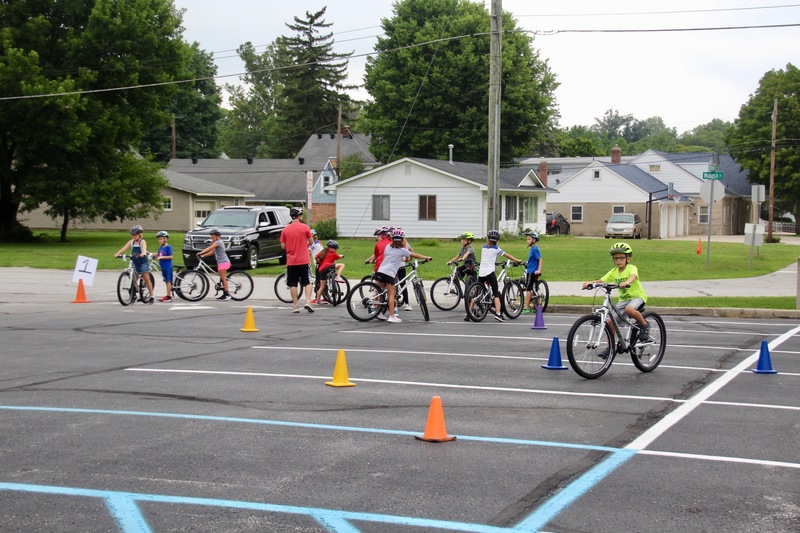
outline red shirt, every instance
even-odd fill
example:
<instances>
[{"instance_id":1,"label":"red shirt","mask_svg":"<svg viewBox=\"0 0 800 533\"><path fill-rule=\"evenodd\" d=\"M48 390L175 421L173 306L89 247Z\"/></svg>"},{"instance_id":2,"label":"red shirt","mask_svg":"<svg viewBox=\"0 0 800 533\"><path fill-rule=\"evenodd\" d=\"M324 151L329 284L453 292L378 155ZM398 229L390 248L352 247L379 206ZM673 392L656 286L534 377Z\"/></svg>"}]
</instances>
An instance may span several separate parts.
<instances>
[{"instance_id":1,"label":"red shirt","mask_svg":"<svg viewBox=\"0 0 800 533\"><path fill-rule=\"evenodd\" d=\"M286 226L282 232L280 238L280 242L284 244L287 256L286 266L304 265L308 265L310 261L309 244L312 235L309 226L301 222L295 221Z\"/></svg>"},{"instance_id":2,"label":"red shirt","mask_svg":"<svg viewBox=\"0 0 800 533\"><path fill-rule=\"evenodd\" d=\"M376 244L374 249L375 265L374 271L377 272L380 265L383 260L384 253L386 246L392 244L392 239L388 237L382 237Z\"/></svg>"},{"instance_id":3,"label":"red shirt","mask_svg":"<svg viewBox=\"0 0 800 533\"><path fill-rule=\"evenodd\" d=\"M342 257L334 250L329 249L324 257L321 261L319 265L319 271L321 272L325 269L333 265L335 261ZM322 253L322 252L321 253L316 255L318 262Z\"/></svg>"}]
</instances>

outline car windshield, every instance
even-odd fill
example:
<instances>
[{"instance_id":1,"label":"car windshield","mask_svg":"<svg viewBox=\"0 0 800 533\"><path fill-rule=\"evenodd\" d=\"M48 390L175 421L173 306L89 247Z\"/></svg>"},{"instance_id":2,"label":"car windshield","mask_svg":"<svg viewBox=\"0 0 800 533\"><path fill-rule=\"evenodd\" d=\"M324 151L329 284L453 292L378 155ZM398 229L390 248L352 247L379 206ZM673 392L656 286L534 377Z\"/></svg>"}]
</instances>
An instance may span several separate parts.
<instances>
[{"instance_id":1,"label":"car windshield","mask_svg":"<svg viewBox=\"0 0 800 533\"><path fill-rule=\"evenodd\" d=\"M202 227L228 227L239 228L254 227L255 223L255 213L251 212L221 211L212 213L202 224Z\"/></svg>"},{"instance_id":2,"label":"car windshield","mask_svg":"<svg viewBox=\"0 0 800 533\"><path fill-rule=\"evenodd\" d=\"M627 214L614 214L608 222L611 223L633 223L633 215Z\"/></svg>"}]
</instances>

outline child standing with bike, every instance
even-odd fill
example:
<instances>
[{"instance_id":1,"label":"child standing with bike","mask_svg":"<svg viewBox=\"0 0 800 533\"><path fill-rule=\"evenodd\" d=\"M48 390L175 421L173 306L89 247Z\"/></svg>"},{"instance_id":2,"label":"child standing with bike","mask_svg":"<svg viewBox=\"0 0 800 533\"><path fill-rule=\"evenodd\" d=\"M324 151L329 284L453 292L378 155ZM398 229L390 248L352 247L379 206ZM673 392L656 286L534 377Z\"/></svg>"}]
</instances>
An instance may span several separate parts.
<instances>
[{"instance_id":1,"label":"child standing with bike","mask_svg":"<svg viewBox=\"0 0 800 533\"><path fill-rule=\"evenodd\" d=\"M446 263L448 266L455 262L455 263L463 261L465 263L457 268L457 276L463 281L467 275L471 273L474 277L474 266L476 262L476 255L472 243L474 239L474 234L470 232L465 232L460 235L461 243L461 247L457 255L452 259Z\"/></svg>"},{"instance_id":2,"label":"child standing with bike","mask_svg":"<svg viewBox=\"0 0 800 533\"><path fill-rule=\"evenodd\" d=\"M219 229L213 228L210 232L210 237L213 243L197 254L199 258L214 255L217 265L217 269L223 289L223 294L216 299L224 301L232 300L229 290L227 276L227 272L231 267L230 261L225 251L225 247L224 243L221 239L221 233Z\"/></svg>"},{"instance_id":3,"label":"child standing with bike","mask_svg":"<svg viewBox=\"0 0 800 533\"><path fill-rule=\"evenodd\" d=\"M624 311L628 316L635 320L640 327L639 336L639 343L651 342L649 325L642 315L641 311L647 300L647 296L642 287L638 274L638 268L631 264L632 258L632 249L627 243L618 242L611 247L609 251L616 266L599 279L584 283L582 288L586 289L596 284L603 283L619 284L619 300L616 307L620 312ZM613 337L613 328L609 328Z\"/></svg>"},{"instance_id":4,"label":"child standing with bike","mask_svg":"<svg viewBox=\"0 0 800 533\"><path fill-rule=\"evenodd\" d=\"M543 262L541 253L537 244L540 239L540 235L534 231L525 233L527 240L527 244L530 249L526 267L526 283L525 302L523 312L530 313L535 312L535 306L541 305L540 301L535 302L534 306L530 306L534 287L540 276Z\"/></svg>"},{"instance_id":5,"label":"child standing with bike","mask_svg":"<svg viewBox=\"0 0 800 533\"><path fill-rule=\"evenodd\" d=\"M518 265L521 261L498 247L498 243L500 239L500 232L497 230L489 230L487 234L487 244L481 248L479 272L478 275L478 283L488 283L491 287L493 298L493 302L495 310L493 314L494 318L500 322L505 322L502 312L500 298L500 293L496 273L496 261L498 257L506 257ZM464 321L470 321L469 314L467 314ZM470 301L465 304L470 306Z\"/></svg>"},{"instance_id":6,"label":"child standing with bike","mask_svg":"<svg viewBox=\"0 0 800 533\"><path fill-rule=\"evenodd\" d=\"M376 315L379 319L394 323L398 323L403 321L395 314L395 297L396 289L395 284L398 271L406 259L413 258L427 260L433 259L411 251L404 246L405 235L402 229L396 229L392 232L391 243L385 248L380 266L375 274L375 278L383 287L387 288L388 308L388 316L381 314Z\"/></svg>"},{"instance_id":7,"label":"child standing with bike","mask_svg":"<svg viewBox=\"0 0 800 533\"><path fill-rule=\"evenodd\" d=\"M173 251L171 245L168 244L168 232L161 230L156 235L160 246L157 255L162 274L166 287L166 295L158 300L159 302L166 303L172 302L173 261Z\"/></svg>"},{"instance_id":8,"label":"child standing with bike","mask_svg":"<svg viewBox=\"0 0 800 533\"><path fill-rule=\"evenodd\" d=\"M311 304L323 304L324 301L322 296L326 288L328 275L335 268L337 280L340 279L345 266L343 263L335 263L344 256L338 254L339 245L337 241L331 239L326 244L326 248L317 254L315 258L318 265L317 279L319 284L315 298L311 302Z\"/></svg>"},{"instance_id":9,"label":"child standing with bike","mask_svg":"<svg viewBox=\"0 0 800 533\"><path fill-rule=\"evenodd\" d=\"M133 238L114 255L119 258L129 247L131 250L131 257L136 276L143 276L151 298L147 301L142 300L144 304L154 304L153 288L147 254L146 243L142 237L143 233L143 229L141 225L136 225L131 228L130 233Z\"/></svg>"}]
</instances>

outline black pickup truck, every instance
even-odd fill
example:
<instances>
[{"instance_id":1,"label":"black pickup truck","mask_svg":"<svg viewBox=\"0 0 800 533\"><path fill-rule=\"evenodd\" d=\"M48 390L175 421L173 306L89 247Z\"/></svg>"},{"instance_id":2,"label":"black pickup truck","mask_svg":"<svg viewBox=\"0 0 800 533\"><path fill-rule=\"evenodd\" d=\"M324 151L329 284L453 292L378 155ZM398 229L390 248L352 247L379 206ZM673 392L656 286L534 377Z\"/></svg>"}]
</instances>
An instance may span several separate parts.
<instances>
[{"instance_id":1,"label":"black pickup truck","mask_svg":"<svg viewBox=\"0 0 800 533\"><path fill-rule=\"evenodd\" d=\"M186 233L183 242L182 252L184 263L187 268L193 268L198 264L197 253L211 244L210 231L213 227L219 230L233 268L240 269L256 268L260 262L278 259L281 264L285 264L285 254L280 245L280 236L283 229L291 220L288 208L280 206L231 206L219 209L210 214L197 228ZM212 256L205 260L215 264Z\"/></svg>"}]
</instances>

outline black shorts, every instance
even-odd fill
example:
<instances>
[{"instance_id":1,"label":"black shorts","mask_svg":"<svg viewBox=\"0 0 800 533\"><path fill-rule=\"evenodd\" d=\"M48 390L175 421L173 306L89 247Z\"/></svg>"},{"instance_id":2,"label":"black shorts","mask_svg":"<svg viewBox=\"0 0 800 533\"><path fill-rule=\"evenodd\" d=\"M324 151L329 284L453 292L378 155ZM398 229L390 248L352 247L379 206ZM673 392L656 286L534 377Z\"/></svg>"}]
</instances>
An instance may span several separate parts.
<instances>
[{"instance_id":1,"label":"black shorts","mask_svg":"<svg viewBox=\"0 0 800 533\"><path fill-rule=\"evenodd\" d=\"M526 291L533 291L534 286L537 281L538 281L539 277L539 276L532 273L527 273L526 276Z\"/></svg>"},{"instance_id":2,"label":"black shorts","mask_svg":"<svg viewBox=\"0 0 800 533\"><path fill-rule=\"evenodd\" d=\"M304 265L297 265L287 266L286 273L286 282L289 287L295 286L299 283L302 288L310 284L309 271L309 264Z\"/></svg>"},{"instance_id":3,"label":"black shorts","mask_svg":"<svg viewBox=\"0 0 800 533\"><path fill-rule=\"evenodd\" d=\"M396 278L390 276L386 274L378 272L377 271L374 275L374 279L379 282L387 284L392 284L392 285L396 282Z\"/></svg>"}]
</instances>

